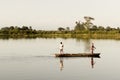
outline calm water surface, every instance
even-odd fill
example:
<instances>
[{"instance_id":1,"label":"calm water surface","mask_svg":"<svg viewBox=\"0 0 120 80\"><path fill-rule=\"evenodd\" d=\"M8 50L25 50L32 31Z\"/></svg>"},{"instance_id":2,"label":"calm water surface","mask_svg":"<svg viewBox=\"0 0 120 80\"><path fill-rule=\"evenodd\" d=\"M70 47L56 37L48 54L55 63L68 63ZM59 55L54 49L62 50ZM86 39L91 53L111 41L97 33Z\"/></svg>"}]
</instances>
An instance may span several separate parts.
<instances>
[{"instance_id":1,"label":"calm water surface","mask_svg":"<svg viewBox=\"0 0 120 80\"><path fill-rule=\"evenodd\" d=\"M92 40L94 39L89 40L85 40L79 39L81 40L73 39L43 39L40 38L36 39L21 39L15 40L11 39L7 40L0 40L0 80L120 80L120 75L119 77L120 71L120 40ZM100 52L101 54L101 58L55 58L53 54L59 52L59 43L61 40L64 44L64 52L67 53L72 53L89 52L89 46L93 41L96 47L95 53L96 52Z\"/></svg>"}]
</instances>

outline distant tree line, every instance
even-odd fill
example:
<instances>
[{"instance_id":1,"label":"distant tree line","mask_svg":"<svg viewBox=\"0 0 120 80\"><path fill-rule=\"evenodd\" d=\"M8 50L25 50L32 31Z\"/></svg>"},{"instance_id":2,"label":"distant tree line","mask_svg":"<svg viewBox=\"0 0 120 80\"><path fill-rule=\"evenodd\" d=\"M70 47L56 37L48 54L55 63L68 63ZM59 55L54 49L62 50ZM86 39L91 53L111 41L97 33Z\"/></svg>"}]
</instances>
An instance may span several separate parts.
<instances>
[{"instance_id":1,"label":"distant tree line","mask_svg":"<svg viewBox=\"0 0 120 80\"><path fill-rule=\"evenodd\" d=\"M106 27L94 25L92 26L87 30L90 31L103 31L101 32L110 31L120 31L120 28L119 27L115 28L113 28L109 26ZM83 23L77 22L76 23L76 27L75 25L74 31L86 31L86 30Z\"/></svg>"},{"instance_id":2,"label":"distant tree line","mask_svg":"<svg viewBox=\"0 0 120 80\"><path fill-rule=\"evenodd\" d=\"M38 32L35 30L33 30L31 26L27 27L28 26L17 27L19 26L12 26L8 27L5 27L1 28L0 33L1 34L36 34Z\"/></svg>"},{"instance_id":3,"label":"distant tree line","mask_svg":"<svg viewBox=\"0 0 120 80\"><path fill-rule=\"evenodd\" d=\"M115 28L113 28L109 26L106 27L94 25L91 21L92 20L94 20L94 18L87 16L84 17L85 21L86 22L76 21L75 24L76 24L73 30L70 30L70 28L68 26L69 30L65 30L67 29L60 27L59 26L58 31L73 31L73 32L78 34L81 33L83 34L87 32L91 33L89 32L94 33L102 33L100 34L105 33L120 33L120 28L119 27Z\"/></svg>"},{"instance_id":4,"label":"distant tree line","mask_svg":"<svg viewBox=\"0 0 120 80\"><path fill-rule=\"evenodd\" d=\"M69 28L71 27L58 27L58 29L56 30L36 30L31 27L33 26L24 26L20 27L16 26L4 27L0 29L0 38L6 37L9 38L38 38L36 37L45 38L57 38L59 37L62 38L60 37L65 38L115 38L120 39L120 29L119 27L115 28L109 27L111 26L106 27L94 25L91 21L95 19L94 18L86 16L84 17L85 21L86 22L76 21L75 24L73 31L72 29Z\"/></svg>"}]
</instances>

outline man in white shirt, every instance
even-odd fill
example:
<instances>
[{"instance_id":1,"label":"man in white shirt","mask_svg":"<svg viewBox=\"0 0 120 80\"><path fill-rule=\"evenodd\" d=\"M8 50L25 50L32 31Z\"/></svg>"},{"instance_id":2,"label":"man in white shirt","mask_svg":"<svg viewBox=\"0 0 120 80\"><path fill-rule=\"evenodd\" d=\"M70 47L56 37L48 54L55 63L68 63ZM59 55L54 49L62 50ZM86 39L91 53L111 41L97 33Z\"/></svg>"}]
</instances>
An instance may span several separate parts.
<instances>
[{"instance_id":1,"label":"man in white shirt","mask_svg":"<svg viewBox=\"0 0 120 80\"><path fill-rule=\"evenodd\" d=\"M62 42L60 42L60 47L59 45L60 50L60 54L63 54L63 48L64 46Z\"/></svg>"}]
</instances>

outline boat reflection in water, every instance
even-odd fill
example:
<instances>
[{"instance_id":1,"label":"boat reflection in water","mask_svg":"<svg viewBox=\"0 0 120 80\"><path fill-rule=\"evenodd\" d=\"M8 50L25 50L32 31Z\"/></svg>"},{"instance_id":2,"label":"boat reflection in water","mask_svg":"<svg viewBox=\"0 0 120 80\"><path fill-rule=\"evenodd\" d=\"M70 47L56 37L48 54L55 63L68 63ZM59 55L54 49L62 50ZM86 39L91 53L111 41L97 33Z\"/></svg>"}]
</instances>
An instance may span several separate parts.
<instances>
[{"instance_id":1,"label":"boat reflection in water","mask_svg":"<svg viewBox=\"0 0 120 80\"><path fill-rule=\"evenodd\" d=\"M62 71L64 67L64 59L71 59L71 58L59 58L60 61L59 62L60 63L59 65L61 66L59 66L60 67L60 71ZM94 61L94 58L96 58L96 57L89 57L90 58L90 64L92 69L94 68L94 65L95 65L95 61ZM97 58L100 58L100 57L97 57ZM72 58L73 59L73 58ZM86 58L85 59L86 59Z\"/></svg>"}]
</instances>

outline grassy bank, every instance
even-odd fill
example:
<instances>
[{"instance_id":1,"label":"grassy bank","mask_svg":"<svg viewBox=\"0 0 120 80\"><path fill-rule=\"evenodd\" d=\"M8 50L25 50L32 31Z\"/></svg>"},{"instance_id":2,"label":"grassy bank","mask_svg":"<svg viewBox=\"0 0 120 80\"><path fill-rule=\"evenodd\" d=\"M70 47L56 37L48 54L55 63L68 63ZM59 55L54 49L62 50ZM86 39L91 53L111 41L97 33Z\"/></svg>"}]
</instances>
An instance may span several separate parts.
<instances>
[{"instance_id":1,"label":"grassy bank","mask_svg":"<svg viewBox=\"0 0 120 80\"><path fill-rule=\"evenodd\" d=\"M16 38L16 39L19 38L75 38L86 39L90 38L91 39L120 39L120 34L119 33L113 34L100 34L96 33L92 34L78 34L66 33L62 34L64 33L59 34L61 33L57 34L57 33L52 34L54 33L49 34L51 33L47 34L48 33L44 34L38 34L40 33L36 34L0 34L0 38L3 39Z\"/></svg>"}]
</instances>

